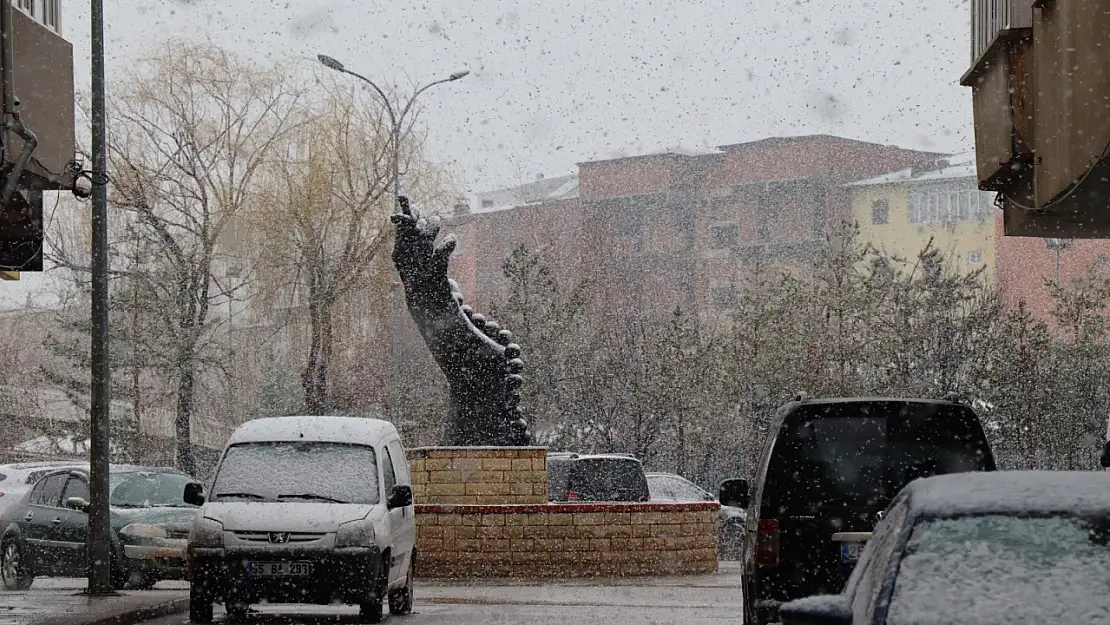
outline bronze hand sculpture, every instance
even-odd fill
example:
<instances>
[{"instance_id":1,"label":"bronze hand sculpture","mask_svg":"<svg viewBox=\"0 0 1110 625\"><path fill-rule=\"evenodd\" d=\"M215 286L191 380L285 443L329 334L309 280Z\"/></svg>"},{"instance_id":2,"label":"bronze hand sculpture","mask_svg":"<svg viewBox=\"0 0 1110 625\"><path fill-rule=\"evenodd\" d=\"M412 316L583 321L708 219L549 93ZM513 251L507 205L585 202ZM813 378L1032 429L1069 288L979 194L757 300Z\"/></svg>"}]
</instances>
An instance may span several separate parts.
<instances>
[{"instance_id":1,"label":"bronze hand sculpture","mask_svg":"<svg viewBox=\"0 0 1110 625\"><path fill-rule=\"evenodd\" d=\"M426 219L410 208L407 197L397 197L401 213L390 216L397 230L392 258L404 286L408 309L425 342L446 378L450 389L450 413L444 444L455 446L521 446L530 444L531 436L519 405L523 365L520 347L512 342L512 334L464 305L458 285L447 277L448 260L457 242L452 234L436 246L440 225L438 218Z\"/></svg>"}]
</instances>

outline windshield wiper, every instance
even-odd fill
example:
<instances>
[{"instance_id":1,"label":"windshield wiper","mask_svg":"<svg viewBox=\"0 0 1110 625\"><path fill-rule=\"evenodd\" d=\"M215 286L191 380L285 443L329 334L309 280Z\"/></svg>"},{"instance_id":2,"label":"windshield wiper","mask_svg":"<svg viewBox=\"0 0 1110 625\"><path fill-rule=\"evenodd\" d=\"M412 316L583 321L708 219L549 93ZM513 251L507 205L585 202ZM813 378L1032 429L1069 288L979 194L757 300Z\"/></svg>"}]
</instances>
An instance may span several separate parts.
<instances>
[{"instance_id":1,"label":"windshield wiper","mask_svg":"<svg viewBox=\"0 0 1110 625\"><path fill-rule=\"evenodd\" d=\"M304 494L297 494L279 495L277 499L305 499L325 501L336 503L344 504L349 502L334 498L313 493L306 493Z\"/></svg>"},{"instance_id":2,"label":"windshield wiper","mask_svg":"<svg viewBox=\"0 0 1110 625\"><path fill-rule=\"evenodd\" d=\"M224 493L218 493L214 495L214 499L227 498L245 498L263 500L269 499L266 497L257 493L245 492L226 492Z\"/></svg>"}]
</instances>

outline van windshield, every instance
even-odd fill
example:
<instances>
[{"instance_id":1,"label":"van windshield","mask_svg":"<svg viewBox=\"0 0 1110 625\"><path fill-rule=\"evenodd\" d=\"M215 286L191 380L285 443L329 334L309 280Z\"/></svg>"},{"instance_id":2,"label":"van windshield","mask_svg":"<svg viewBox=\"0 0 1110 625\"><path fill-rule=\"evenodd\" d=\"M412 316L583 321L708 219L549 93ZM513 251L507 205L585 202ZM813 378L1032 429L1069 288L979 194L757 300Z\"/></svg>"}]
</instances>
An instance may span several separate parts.
<instances>
[{"instance_id":1,"label":"van windshield","mask_svg":"<svg viewBox=\"0 0 1110 625\"><path fill-rule=\"evenodd\" d=\"M267 442L235 445L229 448L220 466L212 488L212 501L254 500L261 501L310 501L338 503L375 504L380 500L376 456L373 447L342 443L320 442Z\"/></svg>"},{"instance_id":2,"label":"van windshield","mask_svg":"<svg viewBox=\"0 0 1110 625\"><path fill-rule=\"evenodd\" d=\"M943 404L888 402L850 402L800 407L786 418L772 452L765 487L764 505L776 508L852 507L882 509L905 484L919 477L954 472L995 469L994 463L977 417L967 407Z\"/></svg>"}]
</instances>

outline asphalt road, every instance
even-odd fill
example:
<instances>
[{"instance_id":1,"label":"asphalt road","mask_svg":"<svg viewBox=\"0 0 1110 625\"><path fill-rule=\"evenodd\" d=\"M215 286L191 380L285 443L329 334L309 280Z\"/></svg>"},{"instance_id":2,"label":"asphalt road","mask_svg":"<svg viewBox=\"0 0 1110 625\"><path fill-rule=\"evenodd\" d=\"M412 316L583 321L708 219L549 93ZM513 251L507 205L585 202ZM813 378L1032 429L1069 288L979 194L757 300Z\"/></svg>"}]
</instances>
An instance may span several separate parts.
<instances>
[{"instance_id":1,"label":"asphalt road","mask_svg":"<svg viewBox=\"0 0 1110 625\"><path fill-rule=\"evenodd\" d=\"M526 583L423 584L417 586L417 600L413 614L401 617L387 616L384 622L399 625L523 625L555 623L561 625L691 625L739 623L742 607L738 573L728 564L722 562L722 571L715 575L614 580L593 582L575 581L542 584ZM356 607L336 606L267 606L263 605L240 621L232 621L218 611L216 621L228 625L311 625L360 623ZM146 625L182 625L188 622L185 614L146 622Z\"/></svg>"}]
</instances>

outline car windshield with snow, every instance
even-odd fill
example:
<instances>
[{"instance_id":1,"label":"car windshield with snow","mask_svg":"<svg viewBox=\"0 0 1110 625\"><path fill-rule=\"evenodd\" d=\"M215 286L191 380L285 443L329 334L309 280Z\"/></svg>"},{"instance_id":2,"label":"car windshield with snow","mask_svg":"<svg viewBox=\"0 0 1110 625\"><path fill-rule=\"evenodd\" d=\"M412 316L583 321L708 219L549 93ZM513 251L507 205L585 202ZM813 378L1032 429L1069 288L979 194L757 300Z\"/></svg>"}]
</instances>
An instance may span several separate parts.
<instances>
[{"instance_id":1,"label":"car windshield with snow","mask_svg":"<svg viewBox=\"0 0 1110 625\"><path fill-rule=\"evenodd\" d=\"M375 504L379 501L376 450L371 446L338 442L277 441L241 443L229 447L212 488L211 501L232 501L237 500L274 501L312 500L345 503Z\"/></svg>"},{"instance_id":2,"label":"car windshield with snow","mask_svg":"<svg viewBox=\"0 0 1110 625\"><path fill-rule=\"evenodd\" d=\"M785 625L809 623L888 625L937 625L962 622L1023 624L1104 622L1110 612L1110 596L1105 589L1110 574L1110 475L1093 472L1050 472L1012 471L963 475L948 475L918 480L907 486L892 504L841 594L809 597L781 606L780 617Z\"/></svg>"}]
</instances>

